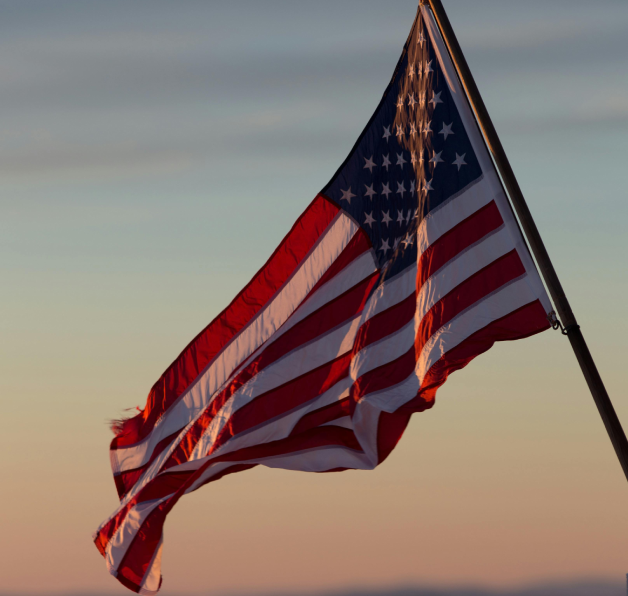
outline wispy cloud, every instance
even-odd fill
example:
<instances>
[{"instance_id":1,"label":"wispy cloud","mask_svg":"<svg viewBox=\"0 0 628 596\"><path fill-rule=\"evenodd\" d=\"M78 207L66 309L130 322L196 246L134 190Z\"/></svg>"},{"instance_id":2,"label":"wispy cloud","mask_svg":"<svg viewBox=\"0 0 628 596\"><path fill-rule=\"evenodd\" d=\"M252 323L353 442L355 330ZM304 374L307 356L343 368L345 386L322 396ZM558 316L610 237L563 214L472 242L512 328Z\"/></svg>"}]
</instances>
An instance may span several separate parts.
<instances>
[{"instance_id":1,"label":"wispy cloud","mask_svg":"<svg viewBox=\"0 0 628 596\"><path fill-rule=\"evenodd\" d=\"M192 152L174 149L142 147L124 143L119 144L94 146L54 146L46 145L21 151L0 151L0 175L7 181L16 178L27 180L33 176L37 177L81 181L87 179L117 178L147 174L155 175L179 172L189 168L197 163L199 157Z\"/></svg>"},{"instance_id":2,"label":"wispy cloud","mask_svg":"<svg viewBox=\"0 0 628 596\"><path fill-rule=\"evenodd\" d=\"M551 110L544 114L537 114L533 116L513 117L502 118L498 122L498 129L503 132L507 132L519 134L537 134L541 132L552 132L594 127L608 129L624 129L628 127L628 96L611 95L597 99L585 98L578 103L559 112L555 109Z\"/></svg>"}]
</instances>

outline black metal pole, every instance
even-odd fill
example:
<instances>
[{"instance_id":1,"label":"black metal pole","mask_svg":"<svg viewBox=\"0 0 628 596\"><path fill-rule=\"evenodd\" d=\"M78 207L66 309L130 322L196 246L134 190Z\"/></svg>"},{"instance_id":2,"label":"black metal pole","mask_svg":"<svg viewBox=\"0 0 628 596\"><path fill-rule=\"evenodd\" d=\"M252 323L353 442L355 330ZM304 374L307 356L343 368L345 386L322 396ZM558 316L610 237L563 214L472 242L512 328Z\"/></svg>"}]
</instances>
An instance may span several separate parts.
<instances>
[{"instance_id":1,"label":"black metal pole","mask_svg":"<svg viewBox=\"0 0 628 596\"><path fill-rule=\"evenodd\" d=\"M497 168L505 185L511 201L548 289L595 402L627 479L628 479L628 441L580 329L525 200L504 150L442 4L441 0L426 0L431 9L463 86Z\"/></svg>"}]
</instances>

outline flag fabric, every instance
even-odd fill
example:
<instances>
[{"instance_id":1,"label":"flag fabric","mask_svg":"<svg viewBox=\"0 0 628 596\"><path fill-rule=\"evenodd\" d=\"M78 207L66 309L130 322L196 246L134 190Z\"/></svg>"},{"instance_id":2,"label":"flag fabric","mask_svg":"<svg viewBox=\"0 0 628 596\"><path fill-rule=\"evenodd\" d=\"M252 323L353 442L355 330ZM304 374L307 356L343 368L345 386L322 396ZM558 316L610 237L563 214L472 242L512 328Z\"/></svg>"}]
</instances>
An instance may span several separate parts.
<instances>
[{"instance_id":1,"label":"flag fabric","mask_svg":"<svg viewBox=\"0 0 628 596\"><path fill-rule=\"evenodd\" d=\"M421 6L393 76L376 111L337 173L301 216L262 269L223 312L190 343L151 389L144 409L137 416L117 423L109 454L120 501L118 508L95 532L95 542L110 571L123 585L140 594L155 594L161 585L162 528L167 515L180 497L226 475L259 465L310 472L373 469L388 456L402 435L411 415L433 406L436 390L450 374L499 341L523 338L549 328L550 303L524 241L430 9Z\"/></svg>"}]
</instances>

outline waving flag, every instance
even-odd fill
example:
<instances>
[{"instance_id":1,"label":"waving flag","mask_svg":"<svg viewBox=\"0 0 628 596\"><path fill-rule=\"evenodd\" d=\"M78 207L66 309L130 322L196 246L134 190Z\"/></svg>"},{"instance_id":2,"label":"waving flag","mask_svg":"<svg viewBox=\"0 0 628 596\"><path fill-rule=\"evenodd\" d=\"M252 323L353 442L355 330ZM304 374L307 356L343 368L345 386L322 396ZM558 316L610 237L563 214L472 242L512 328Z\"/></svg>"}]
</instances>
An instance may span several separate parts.
<instances>
[{"instance_id":1,"label":"waving flag","mask_svg":"<svg viewBox=\"0 0 628 596\"><path fill-rule=\"evenodd\" d=\"M145 595L159 590L163 523L180 497L226 475L259 465L312 472L374 468L387 457L402 435L411 414L432 407L437 389L451 372L461 368L497 341L519 339L547 329L550 305L430 11L421 6L393 76L376 111L338 172L308 207L262 269L225 310L190 343L152 388L143 412L116 425L110 458L121 505L95 532L95 542L112 574L127 587Z\"/></svg>"}]
</instances>

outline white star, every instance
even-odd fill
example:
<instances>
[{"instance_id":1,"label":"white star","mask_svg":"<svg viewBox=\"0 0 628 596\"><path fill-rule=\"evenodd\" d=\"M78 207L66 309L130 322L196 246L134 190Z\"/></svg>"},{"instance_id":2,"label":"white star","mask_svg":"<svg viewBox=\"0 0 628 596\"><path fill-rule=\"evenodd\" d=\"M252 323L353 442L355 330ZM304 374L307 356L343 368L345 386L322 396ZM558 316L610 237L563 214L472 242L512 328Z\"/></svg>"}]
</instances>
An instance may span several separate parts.
<instances>
[{"instance_id":1,"label":"white star","mask_svg":"<svg viewBox=\"0 0 628 596\"><path fill-rule=\"evenodd\" d=\"M348 190L342 190L341 188L342 196L340 200L347 200L350 205L351 199L352 198L356 196L356 195L351 192L351 185Z\"/></svg>"},{"instance_id":2,"label":"white star","mask_svg":"<svg viewBox=\"0 0 628 596\"><path fill-rule=\"evenodd\" d=\"M421 164L423 164L424 160L423 155L423 149L420 149L419 154L418 162Z\"/></svg>"},{"instance_id":3,"label":"white star","mask_svg":"<svg viewBox=\"0 0 628 596\"><path fill-rule=\"evenodd\" d=\"M399 154L397 154L397 160L396 165L400 166L403 169L404 164L407 163L405 159L403 157L403 152Z\"/></svg>"},{"instance_id":4,"label":"white star","mask_svg":"<svg viewBox=\"0 0 628 596\"><path fill-rule=\"evenodd\" d=\"M444 139L446 140L449 135L454 135L453 131L451 130L452 128L453 122L446 126L444 122L443 123L443 127L441 131L438 133L444 135Z\"/></svg>"},{"instance_id":5,"label":"white star","mask_svg":"<svg viewBox=\"0 0 628 596\"><path fill-rule=\"evenodd\" d=\"M397 108L401 109L404 105L404 101L402 96L400 95L398 99L397 106Z\"/></svg>"},{"instance_id":6,"label":"white star","mask_svg":"<svg viewBox=\"0 0 628 596\"><path fill-rule=\"evenodd\" d=\"M420 31L417 40L417 44L421 45L421 48L425 40L425 38L422 31Z\"/></svg>"},{"instance_id":7,"label":"white star","mask_svg":"<svg viewBox=\"0 0 628 596\"><path fill-rule=\"evenodd\" d=\"M382 245L379 250L381 250L384 252L384 256L385 256L387 251L390 250L390 247L388 243L388 240L382 240Z\"/></svg>"},{"instance_id":8,"label":"white star","mask_svg":"<svg viewBox=\"0 0 628 596\"><path fill-rule=\"evenodd\" d=\"M365 195L366 197L372 200L372 195L373 197L376 193L373 187L374 186L373 184L369 186L365 185L365 190L366 188Z\"/></svg>"},{"instance_id":9,"label":"white star","mask_svg":"<svg viewBox=\"0 0 628 596\"><path fill-rule=\"evenodd\" d=\"M456 159L453 163L454 166L455 164L458 168L458 172L460 170L461 166L466 165L468 164L464 161L464 157L466 156L466 153L461 155L461 156L456 153Z\"/></svg>"},{"instance_id":10,"label":"white star","mask_svg":"<svg viewBox=\"0 0 628 596\"><path fill-rule=\"evenodd\" d=\"M443 103L443 102L440 98L440 96L442 92L437 92L439 93L433 93L433 97L430 101L429 103L433 103L435 108L438 103Z\"/></svg>"},{"instance_id":11,"label":"white star","mask_svg":"<svg viewBox=\"0 0 628 596\"><path fill-rule=\"evenodd\" d=\"M383 137L387 142L388 140L388 139L391 135L390 129L390 125L389 127L383 127L384 129L384 133Z\"/></svg>"},{"instance_id":12,"label":"white star","mask_svg":"<svg viewBox=\"0 0 628 596\"><path fill-rule=\"evenodd\" d=\"M400 243L401 239L402 238L396 237L393 246L393 250L396 250Z\"/></svg>"},{"instance_id":13,"label":"white star","mask_svg":"<svg viewBox=\"0 0 628 596\"><path fill-rule=\"evenodd\" d=\"M415 107L413 106L417 103L415 99L414 94L409 94L409 97L408 102L410 107L413 108Z\"/></svg>"},{"instance_id":14,"label":"white star","mask_svg":"<svg viewBox=\"0 0 628 596\"><path fill-rule=\"evenodd\" d=\"M432 61L426 63L423 70L423 73L426 75L431 72L433 72L433 70L431 67Z\"/></svg>"},{"instance_id":15,"label":"white star","mask_svg":"<svg viewBox=\"0 0 628 596\"><path fill-rule=\"evenodd\" d=\"M412 79L415 73L414 70L414 63L413 63L409 65L408 76L411 80Z\"/></svg>"},{"instance_id":16,"label":"white star","mask_svg":"<svg viewBox=\"0 0 628 596\"><path fill-rule=\"evenodd\" d=\"M419 95L419 103L420 107L423 107L425 104L426 98L426 94L427 93L423 92Z\"/></svg>"},{"instance_id":17,"label":"white star","mask_svg":"<svg viewBox=\"0 0 628 596\"><path fill-rule=\"evenodd\" d=\"M391 191L389 187L389 184L385 183L387 184L383 184L383 188L381 194L386 196L386 199L388 199L388 195L391 194Z\"/></svg>"},{"instance_id":18,"label":"white star","mask_svg":"<svg viewBox=\"0 0 628 596\"><path fill-rule=\"evenodd\" d=\"M364 170L368 168L371 173L372 173L372 168L377 166L373 160L373 156L370 157L372 158L364 158L365 160Z\"/></svg>"},{"instance_id":19,"label":"white star","mask_svg":"<svg viewBox=\"0 0 628 596\"><path fill-rule=\"evenodd\" d=\"M403 213L403 209L398 212L397 220L396 220L398 224L402 225L405 221L405 217Z\"/></svg>"},{"instance_id":20,"label":"white star","mask_svg":"<svg viewBox=\"0 0 628 596\"><path fill-rule=\"evenodd\" d=\"M427 122L426 123L422 132L427 136L428 134L433 132L431 128L431 120Z\"/></svg>"},{"instance_id":21,"label":"white star","mask_svg":"<svg viewBox=\"0 0 628 596\"><path fill-rule=\"evenodd\" d=\"M403 128L401 125L397 125L397 131L396 136L398 137L402 137L404 133Z\"/></svg>"},{"instance_id":22,"label":"white star","mask_svg":"<svg viewBox=\"0 0 628 596\"><path fill-rule=\"evenodd\" d=\"M383 220L382 218L382 223L386 224L387 228L389 223L389 222L393 221L389 215L389 212L383 212L382 210Z\"/></svg>"},{"instance_id":23,"label":"white star","mask_svg":"<svg viewBox=\"0 0 628 596\"><path fill-rule=\"evenodd\" d=\"M414 235L411 233L407 235L405 241L404 239L404 244L406 248L412 245L414 240Z\"/></svg>"},{"instance_id":24,"label":"white star","mask_svg":"<svg viewBox=\"0 0 628 596\"><path fill-rule=\"evenodd\" d=\"M405 183L402 181L401 183L397 183L398 187L396 192L401 195L402 199L403 197L403 195L406 191L405 187Z\"/></svg>"},{"instance_id":25,"label":"white star","mask_svg":"<svg viewBox=\"0 0 628 596\"><path fill-rule=\"evenodd\" d=\"M382 166L386 168L387 172L388 170L388 166L391 165L390 159L389 158L389 154L383 156L383 162Z\"/></svg>"},{"instance_id":26,"label":"white star","mask_svg":"<svg viewBox=\"0 0 628 596\"><path fill-rule=\"evenodd\" d=\"M427 192L434 190L432 186L431 185L433 178L428 181L426 180L424 181L423 190Z\"/></svg>"},{"instance_id":27,"label":"white star","mask_svg":"<svg viewBox=\"0 0 628 596\"><path fill-rule=\"evenodd\" d=\"M416 68L417 77L420 78L422 75L422 66L421 62L418 62Z\"/></svg>"},{"instance_id":28,"label":"white star","mask_svg":"<svg viewBox=\"0 0 628 596\"><path fill-rule=\"evenodd\" d=\"M443 162L443 159L441 158L442 152L436 153L434 150L432 159L430 159L430 163L434 164L434 168L436 167L438 163Z\"/></svg>"},{"instance_id":29,"label":"white star","mask_svg":"<svg viewBox=\"0 0 628 596\"><path fill-rule=\"evenodd\" d=\"M408 210L408 212L406 218L406 226L409 222L411 217L411 210Z\"/></svg>"},{"instance_id":30,"label":"white star","mask_svg":"<svg viewBox=\"0 0 628 596\"><path fill-rule=\"evenodd\" d=\"M417 161L416 154L415 152L411 152L411 163L413 166L416 162Z\"/></svg>"},{"instance_id":31,"label":"white star","mask_svg":"<svg viewBox=\"0 0 628 596\"><path fill-rule=\"evenodd\" d=\"M364 223L364 225L369 225L372 229L372 224L375 223L375 219L372 216L372 212L370 213L365 213L366 217L366 219Z\"/></svg>"},{"instance_id":32,"label":"white star","mask_svg":"<svg viewBox=\"0 0 628 596\"><path fill-rule=\"evenodd\" d=\"M416 135L417 132L416 127L414 122L411 123L410 131L410 135L412 136Z\"/></svg>"},{"instance_id":33,"label":"white star","mask_svg":"<svg viewBox=\"0 0 628 596\"><path fill-rule=\"evenodd\" d=\"M416 181L412 179L410 189L411 196L413 196L415 194L416 190Z\"/></svg>"}]
</instances>

